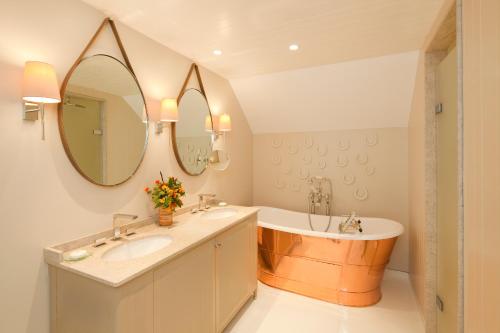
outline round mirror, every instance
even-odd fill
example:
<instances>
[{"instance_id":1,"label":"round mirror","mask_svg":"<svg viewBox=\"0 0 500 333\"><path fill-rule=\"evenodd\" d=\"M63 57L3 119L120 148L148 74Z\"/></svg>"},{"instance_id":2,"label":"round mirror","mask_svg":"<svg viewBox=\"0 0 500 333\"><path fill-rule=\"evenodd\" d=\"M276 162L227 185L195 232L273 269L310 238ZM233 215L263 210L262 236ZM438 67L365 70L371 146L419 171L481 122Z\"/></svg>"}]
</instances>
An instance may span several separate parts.
<instances>
[{"instance_id":1,"label":"round mirror","mask_svg":"<svg viewBox=\"0 0 500 333\"><path fill-rule=\"evenodd\" d=\"M178 102L178 110L179 118L178 122L172 124L172 138L175 156L180 166L187 174L195 176L204 172L207 167L208 162L212 149L212 141L211 137L212 129L212 120L211 115L207 101L203 93L196 89L188 89L183 92Z\"/></svg>"},{"instance_id":2,"label":"round mirror","mask_svg":"<svg viewBox=\"0 0 500 333\"><path fill-rule=\"evenodd\" d=\"M104 55L96 55L81 60L68 74L63 87L62 96L63 101L59 107L59 124L61 136L65 150L75 168L88 180L98 185L111 186L120 184L131 178L138 168L144 155L148 137L148 117L144 98L140 87L133 73L120 61L110 56Z\"/></svg>"}]
</instances>

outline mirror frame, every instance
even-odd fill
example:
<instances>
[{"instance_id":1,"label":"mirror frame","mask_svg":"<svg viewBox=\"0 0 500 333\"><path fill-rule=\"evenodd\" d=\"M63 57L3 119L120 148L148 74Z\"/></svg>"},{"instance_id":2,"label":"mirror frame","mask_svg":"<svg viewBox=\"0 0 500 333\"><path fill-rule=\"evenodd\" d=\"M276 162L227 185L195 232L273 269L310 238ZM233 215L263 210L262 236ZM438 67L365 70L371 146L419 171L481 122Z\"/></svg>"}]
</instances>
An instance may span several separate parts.
<instances>
[{"instance_id":1,"label":"mirror frame","mask_svg":"<svg viewBox=\"0 0 500 333\"><path fill-rule=\"evenodd\" d=\"M80 57L74 65L66 75L66 76L61 87L61 102L58 106L58 121L60 137L65 151L71 163L81 176L90 182L96 185L106 187L112 187L120 185L128 181L136 174L144 159L149 139L149 115L145 98L141 87L133 71L124 63L118 59L110 55L104 54L97 54L87 57ZM147 122L146 123L146 133L143 150L141 158L133 172L126 179L115 184L102 184L97 182L85 174L85 173L78 165L70 149L65 135L63 119L64 104L63 102L66 91L67 85L73 73L83 61L96 56L103 56L108 57L116 61L126 69L134 80L139 90L143 100Z\"/></svg>"},{"instance_id":2,"label":"mirror frame","mask_svg":"<svg viewBox=\"0 0 500 333\"><path fill-rule=\"evenodd\" d=\"M177 105L179 106L181 100L185 93L190 90L195 90L199 92L204 98L207 106L211 121L212 130L210 146L212 150L213 144L213 118L209 103L208 102L198 67L194 62L190 68L190 69L179 94L177 98ZM187 169L182 161L177 147L176 132L176 122L171 122L171 138L174 154L178 164L181 169L187 174L191 176L198 176L204 173L208 168L209 161L207 156L206 164L202 171L198 173L193 173L188 170ZM186 89L187 85L192 74L194 69L199 85L200 89L192 88Z\"/></svg>"}]
</instances>

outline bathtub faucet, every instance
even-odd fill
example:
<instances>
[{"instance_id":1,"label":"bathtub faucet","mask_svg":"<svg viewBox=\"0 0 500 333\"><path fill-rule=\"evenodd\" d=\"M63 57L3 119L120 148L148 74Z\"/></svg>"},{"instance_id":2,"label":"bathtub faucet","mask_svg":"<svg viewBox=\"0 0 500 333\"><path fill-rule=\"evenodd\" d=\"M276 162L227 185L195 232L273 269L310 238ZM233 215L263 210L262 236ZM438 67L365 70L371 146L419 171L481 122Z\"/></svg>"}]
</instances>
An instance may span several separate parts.
<instances>
[{"instance_id":1,"label":"bathtub faucet","mask_svg":"<svg viewBox=\"0 0 500 333\"><path fill-rule=\"evenodd\" d=\"M345 215L342 217L347 217L345 218L347 219L340 223L338 228L340 233L342 233L363 232L361 225L361 220L355 216L357 215L355 214L357 213L353 212L349 215Z\"/></svg>"},{"instance_id":2,"label":"bathtub faucet","mask_svg":"<svg viewBox=\"0 0 500 333\"><path fill-rule=\"evenodd\" d=\"M326 177L318 176L314 176L309 178L308 178L307 182L310 186L310 191L308 195L308 218L310 227L312 231L316 231L315 230L312 223L311 215L321 214L320 212L322 207L324 207L324 215L327 215L329 217L327 226L324 231L325 233L330 228L332 216L332 208L331 210L333 193L332 183L330 179Z\"/></svg>"}]
</instances>

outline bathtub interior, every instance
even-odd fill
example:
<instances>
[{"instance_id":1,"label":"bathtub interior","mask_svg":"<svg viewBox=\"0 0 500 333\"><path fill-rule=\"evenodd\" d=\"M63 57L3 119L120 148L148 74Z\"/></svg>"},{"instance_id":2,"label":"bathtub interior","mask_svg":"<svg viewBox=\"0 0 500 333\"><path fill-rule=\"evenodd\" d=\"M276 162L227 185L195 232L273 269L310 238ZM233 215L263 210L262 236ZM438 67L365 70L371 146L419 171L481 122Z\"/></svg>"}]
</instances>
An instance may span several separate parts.
<instances>
[{"instance_id":1,"label":"bathtub interior","mask_svg":"<svg viewBox=\"0 0 500 333\"><path fill-rule=\"evenodd\" d=\"M383 239L397 237L404 232L403 226L398 222L383 218L365 217L359 217L362 222L363 233L338 233L338 226L347 217L337 216L332 216L330 225L328 228L329 216L321 215L311 215L311 226L309 223L308 213L304 213L269 207L260 207L258 215L259 225L268 228L289 232L313 236L330 238L370 240Z\"/></svg>"}]
</instances>

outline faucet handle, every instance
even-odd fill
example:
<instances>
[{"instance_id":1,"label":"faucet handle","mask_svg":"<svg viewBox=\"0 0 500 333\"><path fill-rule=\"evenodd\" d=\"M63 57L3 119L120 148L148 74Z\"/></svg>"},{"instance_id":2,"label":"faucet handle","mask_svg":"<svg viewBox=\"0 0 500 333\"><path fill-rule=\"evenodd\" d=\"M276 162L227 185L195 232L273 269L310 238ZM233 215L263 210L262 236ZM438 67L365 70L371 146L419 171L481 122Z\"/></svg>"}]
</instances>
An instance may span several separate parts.
<instances>
[{"instance_id":1,"label":"faucet handle","mask_svg":"<svg viewBox=\"0 0 500 333\"><path fill-rule=\"evenodd\" d=\"M139 217L136 215L126 214L116 213L118 214L113 214L113 235L112 239L115 240L121 239L120 238L121 233L120 228L126 224L128 224L126 222L137 219Z\"/></svg>"},{"instance_id":2,"label":"faucet handle","mask_svg":"<svg viewBox=\"0 0 500 333\"><path fill-rule=\"evenodd\" d=\"M199 197L198 210L203 210L209 208L209 206L206 202L205 198L213 198L217 195L216 194L210 193L201 193L203 194L198 194Z\"/></svg>"}]
</instances>

